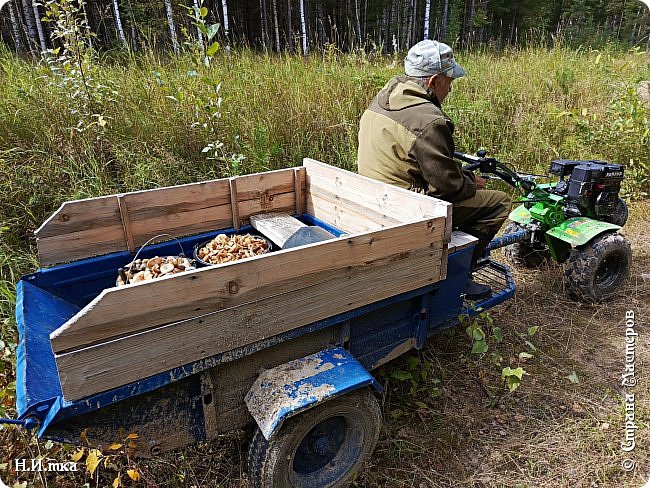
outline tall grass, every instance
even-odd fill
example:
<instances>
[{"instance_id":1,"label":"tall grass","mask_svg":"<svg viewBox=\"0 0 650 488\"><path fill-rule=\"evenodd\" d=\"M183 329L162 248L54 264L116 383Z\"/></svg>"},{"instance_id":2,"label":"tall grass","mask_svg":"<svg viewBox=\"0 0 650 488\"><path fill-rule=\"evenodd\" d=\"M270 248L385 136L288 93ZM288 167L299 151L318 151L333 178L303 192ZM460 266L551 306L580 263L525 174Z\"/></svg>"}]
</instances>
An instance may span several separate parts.
<instances>
[{"instance_id":1,"label":"tall grass","mask_svg":"<svg viewBox=\"0 0 650 488\"><path fill-rule=\"evenodd\" d=\"M2 279L8 281L9 273L26 272L33 260L21 258L32 249L32 231L64 200L227 176L232 168L224 162L207 161L201 151L206 142L192 126L195 108L189 97L206 86L187 74L194 68L189 57L162 60L152 53L102 61L98 67L98 78L113 81L120 100L98 107L108 122L101 132L77 132L66 94L49 82L44 69L27 63L0 49L0 215L2 231ZM650 79L649 54L533 48L498 54L487 52L461 55L459 59L470 75L456 82L445 107L457 124L457 148L468 152L482 146L523 170L543 171L552 158L599 158L629 165L635 172L626 190L639 196L648 189L648 108L639 102L634 91L639 80ZM242 51L216 58L213 67L224 85L220 137L229 151L243 154L242 173L299 165L303 157L315 158L348 169L355 170L358 120L365 107L390 76L402 72L401 59L359 54L341 55L331 50L305 59L294 56L268 56Z\"/></svg>"}]
</instances>

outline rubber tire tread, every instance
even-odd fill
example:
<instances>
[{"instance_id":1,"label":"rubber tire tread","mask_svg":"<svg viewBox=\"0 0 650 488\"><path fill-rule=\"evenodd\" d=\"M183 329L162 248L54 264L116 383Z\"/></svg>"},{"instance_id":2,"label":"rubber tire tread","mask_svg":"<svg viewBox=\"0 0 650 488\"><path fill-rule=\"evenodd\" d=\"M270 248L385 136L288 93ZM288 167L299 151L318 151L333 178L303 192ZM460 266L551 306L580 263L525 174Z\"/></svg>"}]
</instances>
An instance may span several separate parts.
<instances>
[{"instance_id":1,"label":"rubber tire tread","mask_svg":"<svg viewBox=\"0 0 650 488\"><path fill-rule=\"evenodd\" d=\"M583 301L597 303L613 295L628 277L630 273L632 258L631 245L625 237L617 233L606 233L596 237L586 244L572 250L564 268L564 280L570 294ZM601 262L612 252L622 252L625 260L624 267L618 278L609 288L604 290L595 286L595 275Z\"/></svg>"},{"instance_id":2,"label":"rubber tire tread","mask_svg":"<svg viewBox=\"0 0 650 488\"><path fill-rule=\"evenodd\" d=\"M248 475L251 488L302 488L288 485L284 486L279 486L274 483L277 456L270 455L275 451L280 451L283 443L293 441L292 434L300 422L310 419L316 410L330 408L338 404L348 404L366 410L373 424L370 439L363 445L362 450L354 469L350 470L344 478L329 488L337 488L347 486L354 473L360 471L369 459L378 441L381 424L381 411L376 398L368 388L363 388L346 394L331 400L287 420L281 428L270 440L266 439L259 428L257 428L250 445L248 455Z\"/></svg>"},{"instance_id":3,"label":"rubber tire tread","mask_svg":"<svg viewBox=\"0 0 650 488\"><path fill-rule=\"evenodd\" d=\"M523 242L519 242L505 247L503 251L506 259L514 265L529 268L539 268L548 262L551 258L549 250L542 251L534 249L533 247ZM524 228L515 222L509 222L504 231L504 235L517 232L524 229Z\"/></svg>"}]
</instances>

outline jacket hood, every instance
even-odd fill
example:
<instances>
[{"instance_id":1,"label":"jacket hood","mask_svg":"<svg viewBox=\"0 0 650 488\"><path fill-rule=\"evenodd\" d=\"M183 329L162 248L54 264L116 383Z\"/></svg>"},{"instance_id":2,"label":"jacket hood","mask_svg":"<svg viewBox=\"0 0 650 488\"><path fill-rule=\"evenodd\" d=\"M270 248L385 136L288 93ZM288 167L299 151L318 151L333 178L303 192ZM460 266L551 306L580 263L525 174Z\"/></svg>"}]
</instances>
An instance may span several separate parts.
<instances>
[{"instance_id":1,"label":"jacket hood","mask_svg":"<svg viewBox=\"0 0 650 488\"><path fill-rule=\"evenodd\" d=\"M406 76L399 76L391 79L377 95L377 102L382 109L389 111L396 111L415 106L427 103L433 103L440 108L440 105L434 93Z\"/></svg>"}]
</instances>

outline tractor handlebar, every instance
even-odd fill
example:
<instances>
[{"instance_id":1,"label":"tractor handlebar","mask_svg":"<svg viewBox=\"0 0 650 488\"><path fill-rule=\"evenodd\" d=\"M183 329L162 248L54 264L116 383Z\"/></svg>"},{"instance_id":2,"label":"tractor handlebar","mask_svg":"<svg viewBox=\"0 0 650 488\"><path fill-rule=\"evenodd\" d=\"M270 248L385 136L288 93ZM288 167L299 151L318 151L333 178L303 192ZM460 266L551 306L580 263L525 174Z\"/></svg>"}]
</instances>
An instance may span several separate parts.
<instances>
[{"instance_id":1,"label":"tractor handlebar","mask_svg":"<svg viewBox=\"0 0 650 488\"><path fill-rule=\"evenodd\" d=\"M514 171L505 164L493 157L486 157L486 150L479 150L475 156L455 151L454 156L458 159L470 164L463 167L464 170L473 171L478 169L483 173L494 174L508 184L516 188L521 188L527 194L531 192L536 186L534 182L528 179L522 178L518 173Z\"/></svg>"}]
</instances>

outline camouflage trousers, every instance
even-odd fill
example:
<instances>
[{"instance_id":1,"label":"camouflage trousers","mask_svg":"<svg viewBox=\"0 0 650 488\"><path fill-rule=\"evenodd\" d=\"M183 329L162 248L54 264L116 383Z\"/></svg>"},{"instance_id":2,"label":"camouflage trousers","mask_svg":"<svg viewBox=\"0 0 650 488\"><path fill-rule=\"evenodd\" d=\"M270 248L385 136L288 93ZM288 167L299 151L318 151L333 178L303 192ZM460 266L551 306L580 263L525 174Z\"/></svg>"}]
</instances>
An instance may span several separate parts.
<instances>
[{"instance_id":1,"label":"camouflage trousers","mask_svg":"<svg viewBox=\"0 0 650 488\"><path fill-rule=\"evenodd\" d=\"M475 249L473 263L483 254L487 245L497 233L510 212L511 200L507 194L501 191L493 190L478 190L474 197L453 203L452 220L454 228L477 237L479 241Z\"/></svg>"}]
</instances>

